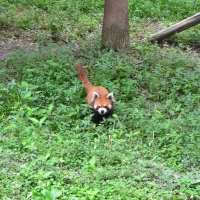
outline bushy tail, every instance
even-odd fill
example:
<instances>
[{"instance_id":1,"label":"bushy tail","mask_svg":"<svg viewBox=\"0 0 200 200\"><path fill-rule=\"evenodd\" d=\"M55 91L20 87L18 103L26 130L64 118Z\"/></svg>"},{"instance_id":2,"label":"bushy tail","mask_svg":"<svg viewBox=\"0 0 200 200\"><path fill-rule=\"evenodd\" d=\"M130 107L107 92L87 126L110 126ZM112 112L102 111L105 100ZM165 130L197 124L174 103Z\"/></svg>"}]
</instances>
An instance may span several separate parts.
<instances>
[{"instance_id":1,"label":"bushy tail","mask_svg":"<svg viewBox=\"0 0 200 200\"><path fill-rule=\"evenodd\" d=\"M84 69L80 63L78 64L77 64L76 68L78 72L78 76L83 84L87 92L89 92L89 91L93 86L89 80L88 79L86 74L86 70Z\"/></svg>"}]
</instances>

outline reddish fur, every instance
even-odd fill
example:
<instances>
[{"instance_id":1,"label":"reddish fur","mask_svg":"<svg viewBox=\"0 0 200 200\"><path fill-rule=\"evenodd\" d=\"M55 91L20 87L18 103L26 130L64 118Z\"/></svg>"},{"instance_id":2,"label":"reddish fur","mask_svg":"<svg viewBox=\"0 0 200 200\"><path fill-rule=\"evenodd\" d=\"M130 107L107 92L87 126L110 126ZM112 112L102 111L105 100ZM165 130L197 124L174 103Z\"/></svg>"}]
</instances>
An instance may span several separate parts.
<instances>
[{"instance_id":1,"label":"reddish fur","mask_svg":"<svg viewBox=\"0 0 200 200\"><path fill-rule=\"evenodd\" d=\"M95 99L95 104L106 105L107 105L111 104L113 107L113 102L111 102L111 100L105 97L109 94L108 91L103 87L99 86L95 87L94 85L90 84L92 83L88 80L85 69L83 68L81 64L77 64L76 68L78 72L78 75L85 88L87 93L86 102L86 103L91 104L92 107L94 107L94 102L91 103L92 96L94 92L97 92L99 94L99 98Z\"/></svg>"}]
</instances>

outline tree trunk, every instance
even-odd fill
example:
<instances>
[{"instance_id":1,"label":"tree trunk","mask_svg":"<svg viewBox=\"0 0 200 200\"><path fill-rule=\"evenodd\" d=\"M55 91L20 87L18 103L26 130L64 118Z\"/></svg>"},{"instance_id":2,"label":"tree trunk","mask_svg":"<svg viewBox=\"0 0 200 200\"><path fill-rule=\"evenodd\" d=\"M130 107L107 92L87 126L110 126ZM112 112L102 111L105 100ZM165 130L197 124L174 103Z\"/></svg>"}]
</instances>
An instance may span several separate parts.
<instances>
[{"instance_id":1,"label":"tree trunk","mask_svg":"<svg viewBox=\"0 0 200 200\"><path fill-rule=\"evenodd\" d=\"M103 47L109 48L113 48L115 50L127 48L130 46L129 28L128 13L128 0L105 0L104 11L104 15L102 33L102 39Z\"/></svg>"},{"instance_id":2,"label":"tree trunk","mask_svg":"<svg viewBox=\"0 0 200 200\"><path fill-rule=\"evenodd\" d=\"M177 23L170 27L166 29L162 30L155 34L151 35L149 41L156 41L154 40L160 41L169 37L173 35L178 32L180 32L191 27L196 25L200 23L200 13L198 13L194 15L178 23Z\"/></svg>"}]
</instances>

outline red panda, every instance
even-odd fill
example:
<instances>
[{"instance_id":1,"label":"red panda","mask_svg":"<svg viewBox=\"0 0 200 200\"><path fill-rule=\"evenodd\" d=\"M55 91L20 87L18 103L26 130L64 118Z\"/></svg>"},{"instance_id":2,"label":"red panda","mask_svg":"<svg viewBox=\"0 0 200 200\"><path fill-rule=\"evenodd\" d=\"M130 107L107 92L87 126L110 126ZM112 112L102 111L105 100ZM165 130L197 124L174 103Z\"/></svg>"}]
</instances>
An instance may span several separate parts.
<instances>
[{"instance_id":1,"label":"red panda","mask_svg":"<svg viewBox=\"0 0 200 200\"><path fill-rule=\"evenodd\" d=\"M78 72L78 76L81 81L83 84L87 92L86 103L91 105L92 110L94 114L92 118L92 121L97 124L99 124L103 119L103 117L107 118L113 114L113 108L115 100L113 93L109 93L104 87L99 86L95 87L94 85L90 84L92 83L88 80L85 69L83 68L81 64L77 64L76 68Z\"/></svg>"}]
</instances>

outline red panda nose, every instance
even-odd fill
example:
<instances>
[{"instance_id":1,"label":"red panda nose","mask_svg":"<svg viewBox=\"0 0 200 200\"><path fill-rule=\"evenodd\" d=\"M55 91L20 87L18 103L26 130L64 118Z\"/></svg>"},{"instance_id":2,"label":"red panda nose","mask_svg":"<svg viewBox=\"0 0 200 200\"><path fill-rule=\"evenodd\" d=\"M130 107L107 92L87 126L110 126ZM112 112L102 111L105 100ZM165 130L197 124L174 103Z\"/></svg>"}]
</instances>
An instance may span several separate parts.
<instances>
[{"instance_id":1,"label":"red panda nose","mask_svg":"<svg viewBox=\"0 0 200 200\"><path fill-rule=\"evenodd\" d=\"M101 114L103 115L104 114L104 110L101 110Z\"/></svg>"}]
</instances>

